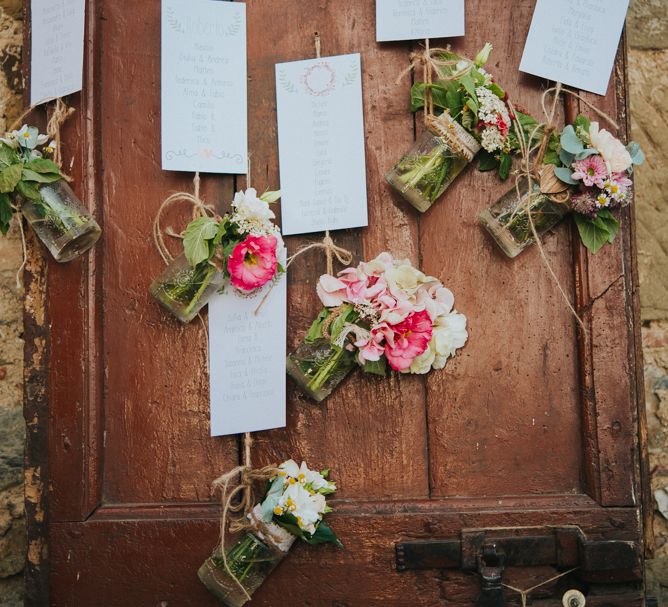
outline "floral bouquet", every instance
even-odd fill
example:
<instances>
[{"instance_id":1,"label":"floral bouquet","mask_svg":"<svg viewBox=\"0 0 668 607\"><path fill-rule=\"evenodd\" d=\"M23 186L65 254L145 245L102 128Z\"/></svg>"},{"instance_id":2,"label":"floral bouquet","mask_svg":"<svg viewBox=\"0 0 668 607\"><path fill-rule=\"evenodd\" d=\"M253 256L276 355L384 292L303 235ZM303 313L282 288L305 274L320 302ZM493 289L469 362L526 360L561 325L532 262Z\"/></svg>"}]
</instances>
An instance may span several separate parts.
<instances>
[{"instance_id":1,"label":"floral bouquet","mask_svg":"<svg viewBox=\"0 0 668 607\"><path fill-rule=\"evenodd\" d=\"M251 295L285 271L279 260L284 258L285 248L279 229L272 221L275 216L269 205L280 198L280 192L268 192L258 197L255 189L250 188L243 192L235 193L231 213L214 217L205 216L194 220L186 228L183 240L184 253L175 259L151 285L150 291L160 304L184 323L190 322L207 303L211 297L228 283L241 294Z\"/></svg>"},{"instance_id":2,"label":"floral bouquet","mask_svg":"<svg viewBox=\"0 0 668 607\"><path fill-rule=\"evenodd\" d=\"M323 521L323 517L333 510L327 505L326 497L336 491L336 484L328 480L329 470L318 471L310 470L303 461L300 467L294 460L288 460L279 466L277 475L268 481L265 497L248 516L247 530L242 538L223 550L219 547L209 559L203 564L198 573L200 579L212 593L230 607L238 607L245 604L273 570L287 554L295 540L299 538L309 544L333 543L339 547L343 546L329 526Z\"/></svg>"},{"instance_id":3,"label":"floral bouquet","mask_svg":"<svg viewBox=\"0 0 668 607\"><path fill-rule=\"evenodd\" d=\"M388 253L381 253L376 259L339 272L337 277L326 274L320 277L317 291L324 308L312 324L302 344L287 359L287 371L308 395L320 403L357 364L364 372L385 376L389 368L402 373L424 374L433 369L443 369L447 360L467 342L466 317L453 311L454 296L440 281L417 270L406 260L396 260Z\"/></svg>"},{"instance_id":4,"label":"floral bouquet","mask_svg":"<svg viewBox=\"0 0 668 607\"><path fill-rule=\"evenodd\" d=\"M385 179L413 205L422 212L426 211L480 151L480 169L484 171L497 169L502 180L508 179L512 162L512 155L519 152L520 145L511 123L516 119L528 135L535 129L536 121L525 113L511 111L506 92L495 82L492 75L484 69L493 47L488 42L472 61L444 49L436 50L437 56L429 58L439 78L436 83L415 83L411 92L411 108L413 112L432 106L442 114L427 117L427 130L419 142L395 166ZM425 99L428 91L431 100Z\"/></svg>"},{"instance_id":5,"label":"floral bouquet","mask_svg":"<svg viewBox=\"0 0 668 607\"><path fill-rule=\"evenodd\" d=\"M572 211L583 245L595 254L605 243L614 241L619 225L612 211L630 203L631 176L634 164L641 164L645 157L636 142L625 146L609 132L580 114L571 125L566 126L560 135L552 137L547 144L541 167L530 191L527 179L521 179L517 186L479 216L481 222L508 256L514 257L535 241L534 231L539 237L550 230L565 216Z\"/></svg>"},{"instance_id":6,"label":"floral bouquet","mask_svg":"<svg viewBox=\"0 0 668 607\"><path fill-rule=\"evenodd\" d=\"M67 262L80 255L94 245L101 235L100 227L74 194L57 164L46 156L53 155L56 149L55 142L48 142L47 135L40 134L38 128L25 125L19 130L10 132L0 139L0 232L7 233L13 213L20 210L43 243L58 262Z\"/></svg>"}]
</instances>

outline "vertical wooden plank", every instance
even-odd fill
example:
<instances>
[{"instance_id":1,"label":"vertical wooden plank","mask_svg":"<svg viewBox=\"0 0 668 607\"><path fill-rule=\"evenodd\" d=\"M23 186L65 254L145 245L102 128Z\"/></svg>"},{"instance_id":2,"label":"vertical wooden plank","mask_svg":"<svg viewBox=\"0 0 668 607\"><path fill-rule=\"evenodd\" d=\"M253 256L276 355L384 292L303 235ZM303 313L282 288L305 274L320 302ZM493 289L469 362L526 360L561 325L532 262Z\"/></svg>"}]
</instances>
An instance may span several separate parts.
<instances>
[{"instance_id":1,"label":"vertical wooden plank","mask_svg":"<svg viewBox=\"0 0 668 607\"><path fill-rule=\"evenodd\" d=\"M137 4L129 16L126 6L103 0L102 35L105 42L99 79L100 119L104 220L104 351L106 436L105 465L105 499L113 502L192 501L209 499L211 480L238 462L237 442L234 438L212 439L209 435L209 408L206 333L197 320L184 327L160 308L147 292L152 279L165 267L151 240L152 223L161 201L176 190L192 190L192 174L162 171L160 156L160 1ZM204 199L223 208L233 199L233 179L228 176L202 176ZM165 225L172 225L177 232L184 228L192 210L185 205L182 211L166 218ZM174 252L182 246L172 238Z\"/></svg>"},{"instance_id":2,"label":"vertical wooden plank","mask_svg":"<svg viewBox=\"0 0 668 607\"><path fill-rule=\"evenodd\" d=\"M577 362L573 353L575 334L573 321L535 245L513 260L506 258L477 222L477 214L514 186L514 177L501 184L494 173L479 173L475 161L421 221L421 247L424 270L441 278L454 294L457 309L469 317L469 344L441 371L428 375L430 445L433 492L435 496L462 496L509 495L580 490L582 458L581 429ZM541 105L542 83L537 79L520 75L518 67L533 11L532 3L467 1L467 37L453 48L471 57L488 41L495 47L488 68L516 105L544 121ZM574 293L570 256L570 232L563 224L543 240L545 253L567 294ZM537 452L557 454L548 467ZM556 119L562 124L561 109Z\"/></svg>"},{"instance_id":3,"label":"vertical wooden plank","mask_svg":"<svg viewBox=\"0 0 668 607\"><path fill-rule=\"evenodd\" d=\"M249 95L250 139L254 160L254 182L259 188L273 187L279 182L275 119L274 65L278 62L314 57L314 32L320 32L323 56L362 51L369 219L368 229L332 233L336 241L354 251L357 259L374 257L385 249L417 263L417 222L411 211L393 201L382 177L412 138L412 118L408 110L409 80L398 86L393 83L408 62L407 45L379 45L375 43L374 4L349 1L338 3L335 11L327 2L292 2L283 0L270 3L248 3L250 87ZM340 488L339 497L426 496L428 491L427 482L424 395L421 379L415 377L386 380L363 376L357 371L321 406L305 399L293 385L289 384L288 430L258 434L253 461L260 464L288 457L304 458L314 465L331 465ZM289 284L288 350L297 346L320 307L315 291L316 278L325 270L324 259L317 254L304 256L292 266ZM311 238L288 238L291 253ZM270 45L265 43L267 31L280 31L284 34Z\"/></svg>"}]
</instances>

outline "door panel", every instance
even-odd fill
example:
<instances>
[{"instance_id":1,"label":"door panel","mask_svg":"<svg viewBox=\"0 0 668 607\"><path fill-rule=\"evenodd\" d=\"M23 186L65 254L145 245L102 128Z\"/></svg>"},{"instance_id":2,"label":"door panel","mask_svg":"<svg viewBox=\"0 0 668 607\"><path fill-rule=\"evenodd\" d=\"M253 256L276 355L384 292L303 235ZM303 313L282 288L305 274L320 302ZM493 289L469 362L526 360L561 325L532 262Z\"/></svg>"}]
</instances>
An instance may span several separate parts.
<instances>
[{"instance_id":1,"label":"door panel","mask_svg":"<svg viewBox=\"0 0 668 607\"><path fill-rule=\"evenodd\" d=\"M504 258L476 222L476 215L513 185L470 167L427 214L420 216L391 192L383 177L423 128L408 111L410 76L396 82L419 43L376 44L374 1L248 0L249 148L252 154L252 185L259 190L279 187L273 64L314 56L313 33L321 34L323 55L362 53L369 228L333 233L335 240L355 253L355 263L389 249L442 279L456 295L456 307L469 318L470 340L442 372L382 379L353 374L322 406L310 403L288 382L288 428L254 434L253 462L259 466L291 457L331 468L339 488L332 523L347 549L297 547L256 596L257 605L284 603L316 605L472 605L480 588L478 575L454 570L396 571L395 544L408 540L458 537L463 529L579 526L589 538L642 543L637 405L640 401L633 218L629 209L622 218L622 237L593 257L584 251L567 221L544 240L545 253L566 292L574 299L587 329L579 332L535 246L513 261ZM41 260L34 244L27 280L28 463L31 552L29 568L30 605L63 605L214 605L195 573L216 542L219 509L210 482L240 461L239 437L210 438L205 330L197 321L184 327L165 315L147 294L150 281L163 267L149 236L159 204L170 192L192 188L191 175L160 170L160 1L150 0L128 6L117 0L89 1L86 82L76 117L64 130L66 164L71 160L75 187L103 225L104 235L93 256L62 266ZM531 0L467 1L467 37L453 41L453 49L472 55L489 39L495 46L491 70L520 106L540 117L543 82L519 73L518 67L534 4ZM320 254L305 255L289 268L288 350L296 347L319 308L314 285L326 266ZM618 119L625 134L624 57L621 52L607 97L583 96ZM247 186L244 177L202 175L202 196L224 212L235 190ZM553 568L508 570L506 578L522 588L554 574ZM639 583L596 591L621 594L615 605L641 605ZM172 213L165 223L179 229L189 218L188 208ZM580 108L572 100L557 112L559 122ZM289 237L290 252L312 239ZM552 603L553 584L541 593L546 607Z\"/></svg>"}]
</instances>

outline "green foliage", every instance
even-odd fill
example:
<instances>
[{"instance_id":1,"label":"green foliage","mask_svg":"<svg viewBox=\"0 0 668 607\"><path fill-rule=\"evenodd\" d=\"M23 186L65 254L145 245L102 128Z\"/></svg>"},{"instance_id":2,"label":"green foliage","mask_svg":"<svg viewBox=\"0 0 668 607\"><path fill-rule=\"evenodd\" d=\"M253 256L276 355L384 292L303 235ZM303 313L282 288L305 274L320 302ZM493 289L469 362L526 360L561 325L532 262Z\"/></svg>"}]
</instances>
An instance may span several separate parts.
<instances>
[{"instance_id":1,"label":"green foliage","mask_svg":"<svg viewBox=\"0 0 668 607\"><path fill-rule=\"evenodd\" d=\"M18 184L21 180L22 176L23 167L22 163L18 163L6 167L0 170L0 193L11 193L15 191Z\"/></svg>"},{"instance_id":2,"label":"green foliage","mask_svg":"<svg viewBox=\"0 0 668 607\"><path fill-rule=\"evenodd\" d=\"M378 361L366 361L362 368L363 372L381 376L385 377L387 374L387 362L385 357L381 357Z\"/></svg>"},{"instance_id":3,"label":"green foliage","mask_svg":"<svg viewBox=\"0 0 668 607\"><path fill-rule=\"evenodd\" d=\"M499 169L498 173L500 178L503 182L508 179L512 165L512 156L506 152L500 154Z\"/></svg>"},{"instance_id":4,"label":"green foliage","mask_svg":"<svg viewBox=\"0 0 668 607\"><path fill-rule=\"evenodd\" d=\"M327 308L323 308L320 312L316 318L312 323L307 333L305 338L305 342L310 344L320 339L323 339L323 335L322 328L324 322L330 314L330 310Z\"/></svg>"},{"instance_id":5,"label":"green foliage","mask_svg":"<svg viewBox=\"0 0 668 607\"><path fill-rule=\"evenodd\" d=\"M576 213L574 217L582 243L589 250L595 254L607 243L613 242L619 229L619 224L610 211L604 209L599 211L596 219L591 219L587 217Z\"/></svg>"},{"instance_id":6,"label":"green foliage","mask_svg":"<svg viewBox=\"0 0 668 607\"><path fill-rule=\"evenodd\" d=\"M499 161L497 157L487 151L482 149L479 154L479 171L484 172L492 170L496 170L499 166Z\"/></svg>"},{"instance_id":7,"label":"green foliage","mask_svg":"<svg viewBox=\"0 0 668 607\"><path fill-rule=\"evenodd\" d=\"M11 219L13 214L13 210L10 196L3 192L0 196L0 233L6 235L8 231Z\"/></svg>"},{"instance_id":8,"label":"green foliage","mask_svg":"<svg viewBox=\"0 0 668 607\"><path fill-rule=\"evenodd\" d=\"M213 253L213 247L211 245L218 232L218 224L212 217L201 217L191 222L186 228L183 241L185 255L192 267L202 262L210 259Z\"/></svg>"},{"instance_id":9,"label":"green foliage","mask_svg":"<svg viewBox=\"0 0 668 607\"><path fill-rule=\"evenodd\" d=\"M268 191L262 194L259 198L267 203L271 204L279 200L281 196L280 190L278 191Z\"/></svg>"},{"instance_id":10,"label":"green foliage","mask_svg":"<svg viewBox=\"0 0 668 607\"><path fill-rule=\"evenodd\" d=\"M295 517L290 513L285 513L279 516L274 516L274 522L281 526L294 535L309 544L314 545L326 543L334 543L338 548L343 548L343 544L338 539L330 527L323 521L318 524L314 534L307 533L300 528Z\"/></svg>"}]
</instances>

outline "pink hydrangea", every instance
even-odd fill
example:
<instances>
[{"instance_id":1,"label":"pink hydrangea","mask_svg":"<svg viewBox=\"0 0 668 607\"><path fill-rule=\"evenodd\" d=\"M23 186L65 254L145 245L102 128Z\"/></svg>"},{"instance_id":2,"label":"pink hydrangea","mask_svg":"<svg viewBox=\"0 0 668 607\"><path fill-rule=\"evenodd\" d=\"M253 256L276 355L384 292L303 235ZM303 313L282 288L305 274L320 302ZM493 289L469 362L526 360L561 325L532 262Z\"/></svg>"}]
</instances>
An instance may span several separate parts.
<instances>
[{"instance_id":1,"label":"pink hydrangea","mask_svg":"<svg viewBox=\"0 0 668 607\"><path fill-rule=\"evenodd\" d=\"M385 355L391 368L397 371L405 371L410 367L414 359L425 352L432 337L433 326L428 313L425 310L411 313L399 324L388 326L384 331L386 343L385 348Z\"/></svg>"},{"instance_id":2,"label":"pink hydrangea","mask_svg":"<svg viewBox=\"0 0 668 607\"><path fill-rule=\"evenodd\" d=\"M605 181L608 176L607 167L602 157L598 155L591 155L584 159L574 162L573 167L574 171L572 175L572 179L582 180L583 184L588 187L595 186L603 189Z\"/></svg>"},{"instance_id":3,"label":"pink hydrangea","mask_svg":"<svg viewBox=\"0 0 668 607\"><path fill-rule=\"evenodd\" d=\"M276 253L277 240L275 236L271 235L258 236L254 235L248 235L245 240L235 246L228 260L228 270L230 274L230 280L232 285L244 291L251 291L261 287L274 278L278 265Z\"/></svg>"}]
</instances>

